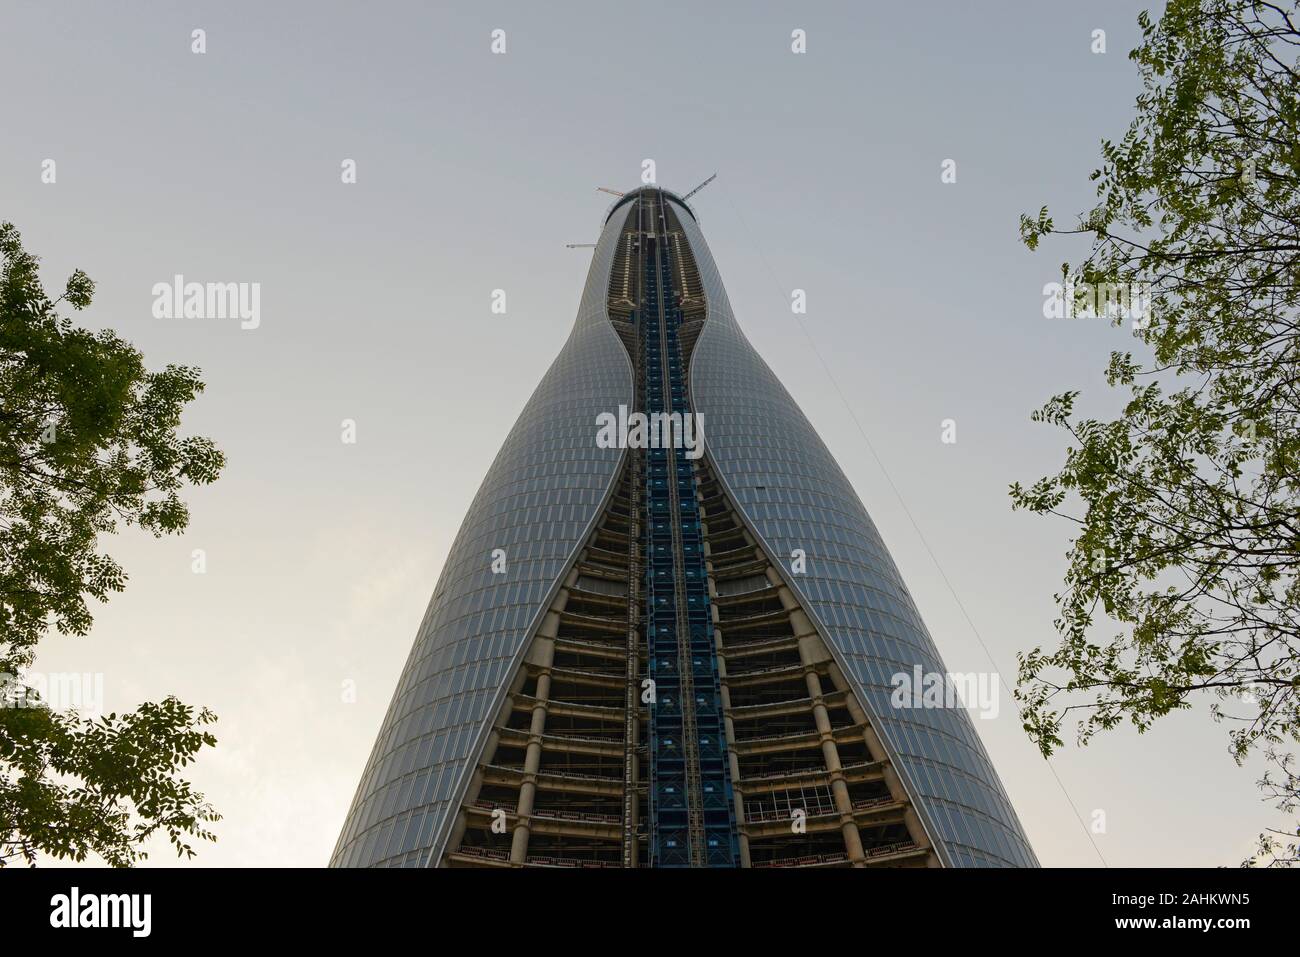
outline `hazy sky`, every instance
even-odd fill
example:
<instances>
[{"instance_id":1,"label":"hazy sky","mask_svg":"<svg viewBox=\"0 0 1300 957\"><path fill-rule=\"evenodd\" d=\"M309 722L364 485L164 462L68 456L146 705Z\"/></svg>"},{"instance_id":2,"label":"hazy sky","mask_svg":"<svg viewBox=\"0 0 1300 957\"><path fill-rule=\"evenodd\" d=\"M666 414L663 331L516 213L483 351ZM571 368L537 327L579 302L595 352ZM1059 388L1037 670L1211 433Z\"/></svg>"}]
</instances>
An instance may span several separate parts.
<instances>
[{"instance_id":1,"label":"hazy sky","mask_svg":"<svg viewBox=\"0 0 1300 957\"><path fill-rule=\"evenodd\" d=\"M1006 486L1052 472L1062 459L1062 435L1027 418L1055 390L1084 387L1083 411L1112 409L1099 372L1129 334L1096 321L1045 320L1042 288L1079 249L1055 242L1033 255L1018 243L1017 215L1049 202L1061 224L1090 203L1099 141L1125 131L1139 83L1126 55L1138 35L1134 2L645 4L15 3L0 4L0 78L8 92L0 153L0 218L16 223L53 287L79 266L99 284L94 306L79 321L116 328L154 363L198 364L209 386L185 426L215 439L230 459L221 481L194 494L187 535L158 541L130 531L108 545L132 576L127 591L100 609L90 638L47 640L39 668L103 673L107 708L120 710L170 692L219 712L219 748L204 754L192 777L225 817L201 864L325 864L448 548L491 458L572 325L590 254L563 244L595 240L609 196L594 187L634 188L644 158L655 159L661 185L684 191L717 170L720 177L693 201L742 327L815 424L874 516L951 671L989 671L989 659L944 580L945 574L1005 678L1014 680L1016 652L1051 641L1069 526L1010 510ZM1107 826L1095 841L1109 865L1235 864L1272 816L1227 752L1225 731L1202 712L1172 716L1142 739L1124 729L1052 762L1085 822L1100 808ZM1097 865L1100 860L1051 772L1025 737L1005 688L1000 718L974 721L1044 865ZM192 280L261 283L261 323L153 318L151 287L179 273ZM857 416L943 569L940 574L852 418ZM807 290L806 336L789 312L789 290ZM507 290L507 314L490 313L491 290ZM807 31L807 54L790 53L792 29ZM944 418L957 420L957 444L939 442ZM507 54L490 53L490 32L506 30ZM940 183L943 160L957 161L957 183ZM1106 30L1107 53L1091 53L1092 30ZM192 30L206 30L206 54L191 53ZM341 183L343 160L356 160L357 183ZM356 444L341 441L342 420L356 420ZM57 182L41 183L43 160L56 160ZM206 552L206 574L191 572L193 550Z\"/></svg>"}]
</instances>

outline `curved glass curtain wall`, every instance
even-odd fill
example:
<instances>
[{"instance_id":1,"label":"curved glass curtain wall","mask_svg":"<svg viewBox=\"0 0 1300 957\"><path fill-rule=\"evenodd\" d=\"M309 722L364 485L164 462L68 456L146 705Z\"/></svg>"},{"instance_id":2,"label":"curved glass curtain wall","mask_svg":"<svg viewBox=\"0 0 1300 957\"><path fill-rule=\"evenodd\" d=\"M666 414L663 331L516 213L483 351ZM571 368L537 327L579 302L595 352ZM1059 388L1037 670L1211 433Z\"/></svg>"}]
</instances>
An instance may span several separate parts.
<instances>
[{"instance_id":1,"label":"curved glass curtain wall","mask_svg":"<svg viewBox=\"0 0 1300 957\"><path fill-rule=\"evenodd\" d=\"M611 491L623 453L594 446L595 415L633 401L632 367L606 313L606 295L616 242L632 203L616 204L595 248L577 319L567 342L525 407L478 491L445 564L362 778L331 862L334 866L430 866L439 859L452 815L524 648ZM796 404L740 331L706 243L690 210L669 195L692 248L708 302L708 317L694 350L688 375L694 411L703 413L709 458L732 498L832 648L879 731L945 864L952 866L1036 866L1036 860L966 712L958 709L897 710L890 706L890 676L919 664L925 671L944 671L943 664L877 531L846 478ZM789 575L789 555L797 547L808 553L807 575ZM495 548L506 549L507 575L490 573Z\"/></svg>"},{"instance_id":2,"label":"curved glass curtain wall","mask_svg":"<svg viewBox=\"0 0 1300 957\"><path fill-rule=\"evenodd\" d=\"M448 555L331 859L332 866L426 866L436 861L447 832L449 814L502 699L517 658L611 488L623 451L595 447L595 415L633 401L632 372L625 349L606 316L607 285L615 246L626 214L611 217L597 242L573 331L519 416L482 483ZM507 574L491 573L492 552L505 549Z\"/></svg>"},{"instance_id":3,"label":"curved glass curtain wall","mask_svg":"<svg viewBox=\"0 0 1300 957\"><path fill-rule=\"evenodd\" d=\"M897 709L891 706L891 675L921 666L926 673L947 670L878 532L850 484L809 421L741 331L732 312L719 273L693 214L678 214L702 277L709 313L693 355L688 377L694 410L703 414L707 453L738 506L836 654L882 736L933 840L948 866L1037 866L1037 861L966 710L942 708ZM790 556L796 547L807 552L806 574L790 574Z\"/></svg>"}]
</instances>

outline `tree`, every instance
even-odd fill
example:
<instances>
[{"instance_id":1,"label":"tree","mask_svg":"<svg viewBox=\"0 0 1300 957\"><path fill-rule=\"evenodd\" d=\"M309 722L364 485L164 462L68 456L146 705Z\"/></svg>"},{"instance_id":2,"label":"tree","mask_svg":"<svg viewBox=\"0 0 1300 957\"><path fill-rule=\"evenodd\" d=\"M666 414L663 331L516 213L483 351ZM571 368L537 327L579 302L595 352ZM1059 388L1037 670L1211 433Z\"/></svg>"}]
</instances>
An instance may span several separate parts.
<instances>
[{"instance_id":1,"label":"tree","mask_svg":"<svg viewBox=\"0 0 1300 957\"><path fill-rule=\"evenodd\" d=\"M189 838L213 839L205 825L220 818L177 772L216 739L205 728L216 716L169 697L126 714L95 717L56 711L22 675L35 661L36 646L51 628L64 635L85 636L94 621L87 600L103 601L126 585L126 572L99 547L102 536L133 524L158 536L183 530L190 516L179 494L184 485L214 482L225 460L209 439L177 436L182 410L204 388L196 369L176 366L149 373L139 352L110 331L88 332L57 313L61 303L80 311L90 304L94 284L78 269L59 298L51 301L40 283L37 259L26 252L13 225L0 225L0 738L0 866L15 860L34 863L39 853L80 861L93 854L118 867L144 858L143 842L156 833L165 833L179 854L192 855Z\"/></svg>"},{"instance_id":2,"label":"tree","mask_svg":"<svg viewBox=\"0 0 1300 957\"><path fill-rule=\"evenodd\" d=\"M1077 390L1056 395L1032 417L1065 430L1070 443L1060 472L1011 491L1014 508L1064 516L1077 525L1059 605L1058 647L1021 654L1018 695L1026 730L1046 755L1061 745L1062 722L1075 717L1080 744L1127 720L1141 732L1170 712L1208 699L1216 719L1228 723L1231 751L1239 762L1259 746L1275 757L1283 777L1260 782L1285 813L1295 810L1297 793L1285 750L1300 738L1300 585L1296 576L1300 547L1300 283L1300 73L1300 21L1295 4L1233 0L1171 0L1158 23L1141 14L1142 42L1130 55L1144 80L1135 118L1121 142L1103 141L1096 204L1072 229L1056 229L1047 209L1021 219L1021 236L1031 250L1048 234L1083 234L1091 239L1089 256L1079 266L1061 268L1068 299L1086 306L1101 290L1131 294L1116 307L1092 310L1120 324L1133 319L1143 358L1128 350L1112 352L1106 374L1109 385L1127 392L1122 413L1109 421L1076 416ZM1295 837L1263 848L1280 864L1296 860ZM1097 637L1107 619L1119 633Z\"/></svg>"}]
</instances>

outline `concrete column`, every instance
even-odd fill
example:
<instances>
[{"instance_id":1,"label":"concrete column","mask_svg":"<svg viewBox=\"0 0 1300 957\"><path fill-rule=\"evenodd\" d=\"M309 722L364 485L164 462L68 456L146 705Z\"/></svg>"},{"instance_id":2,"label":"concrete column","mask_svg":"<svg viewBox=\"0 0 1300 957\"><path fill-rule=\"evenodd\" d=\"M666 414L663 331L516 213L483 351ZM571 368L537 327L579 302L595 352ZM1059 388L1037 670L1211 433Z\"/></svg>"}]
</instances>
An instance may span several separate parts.
<instances>
[{"instance_id":1,"label":"concrete column","mask_svg":"<svg viewBox=\"0 0 1300 957\"><path fill-rule=\"evenodd\" d=\"M526 860L530 833L531 815L536 797L536 781L542 754L541 738L545 728L551 681L551 669L554 659L554 638L558 632L559 619L568 598L567 590L562 589L543 621L533 648L532 663L540 668L530 726L524 765L524 778L516 811L517 821L512 837L510 863L521 866Z\"/></svg>"},{"instance_id":2,"label":"concrete column","mask_svg":"<svg viewBox=\"0 0 1300 957\"><path fill-rule=\"evenodd\" d=\"M733 720L730 713L731 701L727 679L726 658L723 652L723 643L722 632L714 628L715 649L720 681L720 692L724 718L724 727L727 745L729 770L733 788L733 811L737 823L740 867L747 868L752 867L749 840L745 827L744 802L742 793L734 787L740 776L739 762L735 747L736 738ZM712 589L712 578L709 583Z\"/></svg>"},{"instance_id":3,"label":"concrete column","mask_svg":"<svg viewBox=\"0 0 1300 957\"><path fill-rule=\"evenodd\" d=\"M904 821L910 837L918 847L931 848L931 843L901 780L889 759L887 752L875 729L871 725L865 711L850 690L846 697L846 703L855 724L865 724L863 735L864 743L872 759L883 762L882 774L891 798L905 805ZM936 855L930 854L929 866L940 866Z\"/></svg>"},{"instance_id":4,"label":"concrete column","mask_svg":"<svg viewBox=\"0 0 1300 957\"><path fill-rule=\"evenodd\" d=\"M634 835L639 827L640 811L638 799L634 796L631 802L631 809L630 822ZM631 865L636 868L639 863L639 840L633 840L631 848ZM632 781L634 785L638 783L640 778L639 758L634 755L632 759L633 770ZM639 733L639 719L633 723Z\"/></svg>"},{"instance_id":5,"label":"concrete column","mask_svg":"<svg viewBox=\"0 0 1300 957\"><path fill-rule=\"evenodd\" d=\"M740 868L752 867L749 842L745 826L743 794L734 786L740 777L739 761L735 748L736 739L733 719L730 715L731 702L727 679L727 666L722 633L716 626L719 621L719 608L712 600L718 597L712 558L712 549L708 537L707 523L702 522L703 555L709 596L711 600L711 620L714 625L715 654L719 675L720 695L724 718L724 730L727 746L729 772L733 787L733 812L737 825Z\"/></svg>"},{"instance_id":6,"label":"concrete column","mask_svg":"<svg viewBox=\"0 0 1300 957\"><path fill-rule=\"evenodd\" d=\"M805 681L812 703L812 709L826 765L830 775L832 793L836 808L840 816L840 823L846 851L853 866L859 868L865 866L865 853L853 813L852 802L842 771L842 766L827 709L823 699L819 675L801 643L801 657L805 666Z\"/></svg>"}]
</instances>

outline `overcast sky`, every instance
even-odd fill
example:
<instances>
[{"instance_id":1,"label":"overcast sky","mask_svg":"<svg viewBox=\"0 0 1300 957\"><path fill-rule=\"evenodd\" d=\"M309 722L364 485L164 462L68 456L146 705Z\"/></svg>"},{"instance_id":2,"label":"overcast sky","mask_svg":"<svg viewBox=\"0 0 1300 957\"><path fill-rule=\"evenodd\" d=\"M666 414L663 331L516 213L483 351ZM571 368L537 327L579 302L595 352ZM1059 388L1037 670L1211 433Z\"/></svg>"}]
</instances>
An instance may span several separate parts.
<instances>
[{"instance_id":1,"label":"overcast sky","mask_svg":"<svg viewBox=\"0 0 1300 957\"><path fill-rule=\"evenodd\" d=\"M190 495L193 519L186 535L158 541L131 531L106 543L132 576L126 592L99 609L90 638L47 640L37 666L48 671L103 672L107 708L121 710L171 692L219 713L219 748L204 754L192 777L225 817L200 864L325 864L424 609L461 519L500 443L572 325L590 254L563 244L595 240L609 198L594 187L633 188L648 157L662 186L683 192L716 171L720 174L693 202L742 327L807 413L856 487L897 561L951 671L1001 671L1012 682L1016 652L1049 643L1070 528L1010 510L1006 486L1052 472L1063 458L1062 435L1028 417L1052 392L1083 387L1083 411L1111 410L1100 371L1129 334L1099 322L1044 319L1043 287L1080 248L1052 242L1035 255L1018 243L1017 215L1050 203L1060 224L1090 204L1099 140L1124 133L1140 85L1129 60L1140 2L595 4L5 3L0 7L0 76L7 91L0 163L0 219L14 221L53 287L79 266L99 284L83 323L117 329L154 363L199 365L209 388L187 415L186 430L214 437L230 459L221 481ZM1174 715L1141 739L1126 729L1054 758L1051 771L1024 736L1006 687L999 718L974 721L1044 865L1099 865L1083 821L1104 810L1107 831L1092 838L1110 866L1236 864L1271 817L1205 711ZM179 274L190 280L261 283L261 323L154 318L152 286ZM856 416L920 528L919 536L858 429ZM806 336L789 311L789 290L807 290ZM491 290L507 290L507 314L490 313ZM957 420L957 444L939 441L945 418ZM790 52L793 29L807 31L807 53ZM506 54L490 52L492 30L505 30ZM940 182L943 160L956 160L957 182ZM342 420L356 420L356 444L341 441ZM356 161L357 183L340 181L344 160ZM1106 53L1091 53L1095 29L1106 30ZM206 53L192 53L193 30L206 31ZM206 574L191 571L194 550L206 553ZM55 160L56 182L42 183L44 160Z\"/></svg>"}]
</instances>

